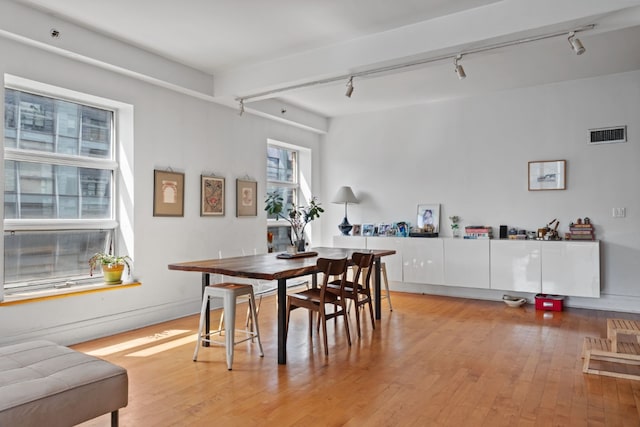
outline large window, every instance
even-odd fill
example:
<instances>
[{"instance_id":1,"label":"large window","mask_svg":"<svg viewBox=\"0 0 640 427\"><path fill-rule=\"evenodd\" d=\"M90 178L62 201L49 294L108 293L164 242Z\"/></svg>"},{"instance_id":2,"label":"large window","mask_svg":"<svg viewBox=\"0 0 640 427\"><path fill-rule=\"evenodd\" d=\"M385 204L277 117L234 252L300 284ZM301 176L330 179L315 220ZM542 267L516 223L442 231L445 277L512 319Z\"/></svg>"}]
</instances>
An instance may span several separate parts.
<instances>
[{"instance_id":1,"label":"large window","mask_svg":"<svg viewBox=\"0 0 640 427\"><path fill-rule=\"evenodd\" d=\"M278 191L283 198L284 202L284 212L288 211L290 207L298 204L299 177L298 168L298 151L274 144L268 144L267 149L267 192ZM269 217L269 221L268 232L273 234L273 240L272 245L274 251L281 251L285 250L287 245L290 245L290 235L291 231L288 222L281 220L276 222L274 217Z\"/></svg>"},{"instance_id":2,"label":"large window","mask_svg":"<svg viewBox=\"0 0 640 427\"><path fill-rule=\"evenodd\" d=\"M104 251L113 246L114 235L117 226L115 212L117 164L115 154L115 112L100 105L90 105L37 93L5 87L4 145L4 287L6 294L17 289L51 287L88 278L88 260L95 252Z\"/></svg>"}]
</instances>

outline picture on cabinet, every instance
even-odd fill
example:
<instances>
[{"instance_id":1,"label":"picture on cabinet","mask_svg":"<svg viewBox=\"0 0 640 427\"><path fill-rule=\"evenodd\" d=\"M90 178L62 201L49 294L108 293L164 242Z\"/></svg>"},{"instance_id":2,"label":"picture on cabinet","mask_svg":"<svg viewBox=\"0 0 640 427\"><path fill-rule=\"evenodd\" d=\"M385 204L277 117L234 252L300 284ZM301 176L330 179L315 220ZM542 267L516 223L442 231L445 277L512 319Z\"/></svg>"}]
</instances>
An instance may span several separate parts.
<instances>
[{"instance_id":1,"label":"picture on cabinet","mask_svg":"<svg viewBox=\"0 0 640 427\"><path fill-rule=\"evenodd\" d=\"M352 233L353 236L360 236L361 234L361 224L353 224Z\"/></svg>"},{"instance_id":2,"label":"picture on cabinet","mask_svg":"<svg viewBox=\"0 0 640 427\"><path fill-rule=\"evenodd\" d=\"M440 204L418 204L417 219L417 227L428 233L439 233L439 222Z\"/></svg>"},{"instance_id":3,"label":"picture on cabinet","mask_svg":"<svg viewBox=\"0 0 640 427\"><path fill-rule=\"evenodd\" d=\"M365 236L375 236L375 225L373 224L363 224L362 227L362 235Z\"/></svg>"}]
</instances>

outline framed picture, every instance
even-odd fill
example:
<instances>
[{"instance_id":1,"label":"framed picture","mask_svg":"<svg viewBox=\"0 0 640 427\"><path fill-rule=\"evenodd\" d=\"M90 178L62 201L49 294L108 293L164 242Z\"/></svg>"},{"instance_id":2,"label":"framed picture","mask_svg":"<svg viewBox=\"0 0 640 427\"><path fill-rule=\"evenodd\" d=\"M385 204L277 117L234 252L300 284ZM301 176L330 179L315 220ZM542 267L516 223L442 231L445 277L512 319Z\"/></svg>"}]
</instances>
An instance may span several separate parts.
<instances>
[{"instance_id":1,"label":"framed picture","mask_svg":"<svg viewBox=\"0 0 640 427\"><path fill-rule=\"evenodd\" d=\"M528 191L551 190L566 190L566 160L552 160L550 161L532 161L528 162Z\"/></svg>"},{"instance_id":2,"label":"framed picture","mask_svg":"<svg viewBox=\"0 0 640 427\"><path fill-rule=\"evenodd\" d=\"M374 236L375 231L375 227L374 224L363 224L362 227L362 235L365 236Z\"/></svg>"},{"instance_id":3,"label":"framed picture","mask_svg":"<svg viewBox=\"0 0 640 427\"><path fill-rule=\"evenodd\" d=\"M353 224L352 233L353 236L360 236L361 234L361 224Z\"/></svg>"},{"instance_id":4,"label":"framed picture","mask_svg":"<svg viewBox=\"0 0 640 427\"><path fill-rule=\"evenodd\" d=\"M439 218L440 204L419 204L417 211L417 227L421 229L425 232L432 233L439 233Z\"/></svg>"},{"instance_id":5,"label":"framed picture","mask_svg":"<svg viewBox=\"0 0 640 427\"><path fill-rule=\"evenodd\" d=\"M238 217L257 216L257 182L255 181L240 179L236 179L237 195L236 216Z\"/></svg>"},{"instance_id":6,"label":"framed picture","mask_svg":"<svg viewBox=\"0 0 640 427\"><path fill-rule=\"evenodd\" d=\"M225 212L225 179L221 177L207 176L201 175L201 203L200 216L224 216Z\"/></svg>"},{"instance_id":7,"label":"framed picture","mask_svg":"<svg viewBox=\"0 0 640 427\"><path fill-rule=\"evenodd\" d=\"M184 174L178 172L154 170L154 195L153 216L173 216L180 217L184 216Z\"/></svg>"},{"instance_id":8,"label":"framed picture","mask_svg":"<svg viewBox=\"0 0 640 427\"><path fill-rule=\"evenodd\" d=\"M378 225L378 235L381 236L387 236L389 233L391 229L391 224L385 223L381 223L379 224Z\"/></svg>"}]
</instances>

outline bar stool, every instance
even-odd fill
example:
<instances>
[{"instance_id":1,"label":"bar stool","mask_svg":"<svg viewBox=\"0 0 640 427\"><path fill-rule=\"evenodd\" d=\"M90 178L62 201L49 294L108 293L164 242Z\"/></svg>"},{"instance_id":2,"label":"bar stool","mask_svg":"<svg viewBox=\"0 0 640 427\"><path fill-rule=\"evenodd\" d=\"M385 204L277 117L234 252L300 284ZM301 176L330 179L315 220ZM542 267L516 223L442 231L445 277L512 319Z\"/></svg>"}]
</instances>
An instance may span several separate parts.
<instances>
[{"instance_id":1,"label":"bar stool","mask_svg":"<svg viewBox=\"0 0 640 427\"><path fill-rule=\"evenodd\" d=\"M383 294L381 289L381 300L386 298L388 300L389 310L393 311L390 294L388 280L386 265L383 261L380 265L381 277L381 284L384 283L385 289L385 293ZM364 279L367 275L367 269L365 268L360 276ZM349 312L350 310L350 303L349 305ZM370 279L373 280L373 278Z\"/></svg>"},{"instance_id":2,"label":"bar stool","mask_svg":"<svg viewBox=\"0 0 640 427\"><path fill-rule=\"evenodd\" d=\"M221 333L222 330L212 331L208 333L204 330L207 313L207 304L212 297L223 298L223 310L226 315L224 324L226 356L228 370L232 370L232 366L234 353L234 345L257 338L261 357L265 356L264 355L260 337L257 319L256 303L252 285L232 283L218 283L206 287L204 292L198 331L198 338L192 361L196 361L199 349L202 341L211 343L224 344L211 339L211 335ZM247 334L247 337L238 341L235 340L235 335L236 299L246 294L249 298L249 308L252 319L252 330L239 330L238 332Z\"/></svg>"}]
</instances>

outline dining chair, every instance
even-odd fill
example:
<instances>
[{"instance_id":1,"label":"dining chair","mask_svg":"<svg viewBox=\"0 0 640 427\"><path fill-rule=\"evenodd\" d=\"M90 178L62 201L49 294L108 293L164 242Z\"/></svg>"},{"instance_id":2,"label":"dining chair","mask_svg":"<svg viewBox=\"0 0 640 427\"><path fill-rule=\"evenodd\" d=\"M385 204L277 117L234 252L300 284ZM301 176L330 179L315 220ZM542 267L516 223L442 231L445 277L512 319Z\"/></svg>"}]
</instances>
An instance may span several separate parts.
<instances>
[{"instance_id":1,"label":"dining chair","mask_svg":"<svg viewBox=\"0 0 640 427\"><path fill-rule=\"evenodd\" d=\"M290 315L293 310L299 308L306 308L309 312L309 334L311 339L313 333L313 321L314 313L318 313L319 321L322 325L324 349L325 355L328 356L327 321L329 319L343 316L348 345L351 346L351 340L346 305L344 286L346 282L347 262L347 258L336 259L322 258L317 259L317 267L320 273L323 273L323 279L319 288L313 288L295 293L289 294L287 298L287 314L285 334L285 343L287 338L290 322ZM330 293L327 289L327 284L332 276L340 276L342 279L334 281L339 286ZM331 313L327 313L326 308L328 304L334 306L334 311Z\"/></svg>"},{"instance_id":2,"label":"dining chair","mask_svg":"<svg viewBox=\"0 0 640 427\"><path fill-rule=\"evenodd\" d=\"M352 279L343 282L339 281L332 281L327 284L328 291L332 293L338 293L343 292L345 298L354 303L355 308L358 337L361 337L360 312L360 308L368 305L373 329L375 329L375 324L370 283L372 268L375 256L371 253L353 252L352 257L353 264L351 267L353 271L353 275Z\"/></svg>"}]
</instances>

